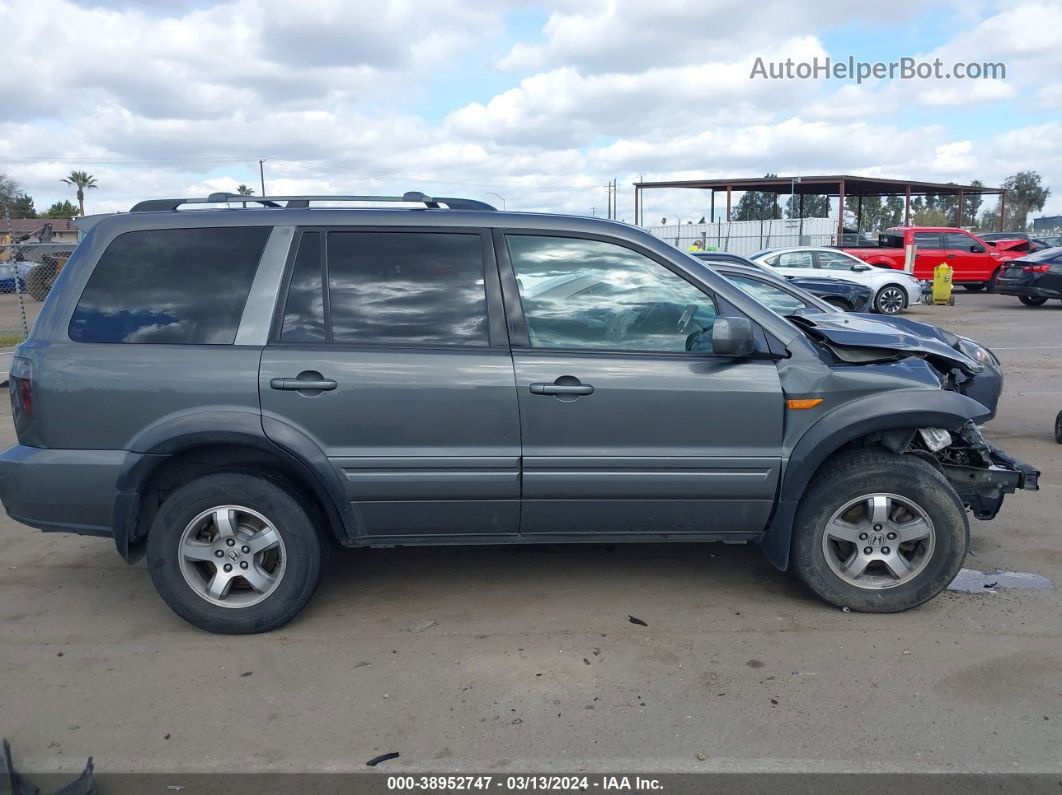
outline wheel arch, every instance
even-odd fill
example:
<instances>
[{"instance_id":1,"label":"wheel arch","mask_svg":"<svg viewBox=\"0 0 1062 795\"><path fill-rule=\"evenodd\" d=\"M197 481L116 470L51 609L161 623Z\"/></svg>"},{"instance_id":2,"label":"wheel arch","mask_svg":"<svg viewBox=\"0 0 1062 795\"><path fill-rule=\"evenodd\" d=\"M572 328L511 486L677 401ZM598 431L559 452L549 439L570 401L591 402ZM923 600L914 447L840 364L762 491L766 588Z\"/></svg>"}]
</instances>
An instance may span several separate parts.
<instances>
[{"instance_id":1,"label":"wheel arch","mask_svg":"<svg viewBox=\"0 0 1062 795\"><path fill-rule=\"evenodd\" d=\"M958 431L966 422L988 416L989 410L978 402L958 393L946 391L892 393L880 393L851 402L826 415L807 430L793 445L784 469L775 508L760 546L768 560L781 571L788 568L791 537L796 510L809 484L831 457L850 447L870 444L884 432L912 432L921 427L935 427ZM900 399L907 404L897 409L895 404Z\"/></svg>"},{"instance_id":2,"label":"wheel arch","mask_svg":"<svg viewBox=\"0 0 1062 795\"><path fill-rule=\"evenodd\" d=\"M168 492L190 479L212 472L231 470L252 471L285 482L296 496L326 524L334 537L342 543L358 535L358 524L342 483L325 455L314 442L284 423L272 420L283 432L281 441L265 434L262 416L249 412L221 411L185 415L166 425L150 428L134 441L117 481L113 528L116 547L125 560L131 563L143 556L144 541L155 514Z\"/></svg>"}]
</instances>

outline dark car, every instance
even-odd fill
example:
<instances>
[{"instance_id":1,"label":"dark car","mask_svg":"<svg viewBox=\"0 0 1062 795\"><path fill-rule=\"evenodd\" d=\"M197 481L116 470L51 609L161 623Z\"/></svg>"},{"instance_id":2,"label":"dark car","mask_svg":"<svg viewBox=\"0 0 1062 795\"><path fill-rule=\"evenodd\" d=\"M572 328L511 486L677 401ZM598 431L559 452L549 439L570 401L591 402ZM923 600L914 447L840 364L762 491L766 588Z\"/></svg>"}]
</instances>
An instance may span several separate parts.
<instances>
[{"instance_id":1,"label":"dark car","mask_svg":"<svg viewBox=\"0 0 1062 795\"><path fill-rule=\"evenodd\" d=\"M822 300L836 309L851 312L865 312L870 308L873 292L871 288L847 280L822 277L808 277L794 276L785 278L787 282L795 285ZM694 253L696 258L715 263L728 263L767 272L762 266L740 255L718 252Z\"/></svg>"},{"instance_id":2,"label":"dark car","mask_svg":"<svg viewBox=\"0 0 1062 795\"><path fill-rule=\"evenodd\" d=\"M165 603L198 627L228 633L263 632L291 620L314 594L327 548L538 543L750 542L832 604L862 611L894 612L920 605L945 589L963 565L969 546L968 510L979 520L995 518L1007 493L1037 487L1039 472L988 443L979 426L992 410L962 391L986 366L943 340L898 324L845 313L780 315L704 263L634 226L593 218L499 211L479 201L410 195L388 197L246 196L231 194L143 201L130 212L79 220L84 237L56 280L29 335L12 357L10 391L17 443L0 455L0 497L10 517L39 529L108 537L129 563L147 556L147 572Z\"/></svg>"},{"instance_id":3,"label":"dark car","mask_svg":"<svg viewBox=\"0 0 1062 795\"><path fill-rule=\"evenodd\" d=\"M990 349L971 339L957 335L940 327L900 317L875 314L854 315L860 320L837 315L836 308L824 300L796 286L793 280L783 279L754 265L744 266L731 263L706 260L712 268L768 307L784 316L801 316L816 315L815 320L822 324L834 316L843 327L852 328L856 322L860 330L881 333L884 327L934 340L940 341L981 364L985 370L975 376L956 374L958 390L989 408L992 415L985 420L994 418L1003 386L1003 374L999 360Z\"/></svg>"},{"instance_id":4,"label":"dark car","mask_svg":"<svg viewBox=\"0 0 1062 795\"><path fill-rule=\"evenodd\" d=\"M1024 305L1034 307L1040 306L1050 299L1062 299L1062 245L1033 253L1007 263L998 280L998 292L1004 295L1016 296Z\"/></svg>"},{"instance_id":5,"label":"dark car","mask_svg":"<svg viewBox=\"0 0 1062 795\"><path fill-rule=\"evenodd\" d=\"M1000 250L1026 250L1032 253L1052 247L1052 241L1036 237L1023 232L999 232L995 233L988 233L978 236L990 245ZM1023 242L1027 247L1020 246Z\"/></svg>"}]
</instances>

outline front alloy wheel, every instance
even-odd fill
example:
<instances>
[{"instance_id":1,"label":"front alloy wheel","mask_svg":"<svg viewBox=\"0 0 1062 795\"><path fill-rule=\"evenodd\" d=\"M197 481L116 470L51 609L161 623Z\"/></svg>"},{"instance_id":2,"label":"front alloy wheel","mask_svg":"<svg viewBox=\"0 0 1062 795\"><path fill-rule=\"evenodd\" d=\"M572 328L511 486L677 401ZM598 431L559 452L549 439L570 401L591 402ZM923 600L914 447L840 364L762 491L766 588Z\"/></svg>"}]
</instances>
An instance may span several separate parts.
<instances>
[{"instance_id":1,"label":"front alloy wheel","mask_svg":"<svg viewBox=\"0 0 1062 795\"><path fill-rule=\"evenodd\" d=\"M969 531L965 508L947 478L927 460L910 454L896 454L882 448L870 447L840 451L817 472L799 504L793 527L790 562L797 575L818 595L834 605L864 612L896 612L920 605L940 593L954 578L963 564L968 545Z\"/></svg>"},{"instance_id":2,"label":"front alloy wheel","mask_svg":"<svg viewBox=\"0 0 1062 795\"><path fill-rule=\"evenodd\" d=\"M845 581L862 588L877 589L894 587L917 576L932 557L935 537L932 521L926 512L912 500L894 494L875 493L861 496L844 503L829 519L822 537L823 553L831 570Z\"/></svg>"},{"instance_id":3,"label":"front alloy wheel","mask_svg":"<svg viewBox=\"0 0 1062 795\"><path fill-rule=\"evenodd\" d=\"M895 315L902 311L906 306L907 301L905 292L902 288L896 285L887 285L880 290L875 299L875 311L882 314L889 315Z\"/></svg>"}]
</instances>

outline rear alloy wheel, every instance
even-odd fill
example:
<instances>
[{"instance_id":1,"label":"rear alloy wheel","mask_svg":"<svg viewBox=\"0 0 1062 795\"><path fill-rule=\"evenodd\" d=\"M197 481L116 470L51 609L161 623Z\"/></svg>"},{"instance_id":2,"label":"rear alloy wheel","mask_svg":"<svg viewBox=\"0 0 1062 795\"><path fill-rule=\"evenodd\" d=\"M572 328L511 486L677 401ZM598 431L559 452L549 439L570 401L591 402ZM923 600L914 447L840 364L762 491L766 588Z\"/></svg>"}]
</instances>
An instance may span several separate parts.
<instances>
[{"instance_id":1,"label":"rear alloy wheel","mask_svg":"<svg viewBox=\"0 0 1062 795\"><path fill-rule=\"evenodd\" d=\"M975 292L981 291L985 289L985 282L970 282L968 283L963 283L962 287L968 291Z\"/></svg>"},{"instance_id":2,"label":"rear alloy wheel","mask_svg":"<svg viewBox=\"0 0 1062 795\"><path fill-rule=\"evenodd\" d=\"M841 453L818 473L800 503L793 532L791 560L798 576L818 595L834 605L864 612L896 612L920 605L940 593L957 575L967 552L969 532L965 509L949 482L933 465L918 457L869 448Z\"/></svg>"},{"instance_id":3,"label":"rear alloy wheel","mask_svg":"<svg viewBox=\"0 0 1062 795\"><path fill-rule=\"evenodd\" d=\"M902 287L894 284L888 284L879 291L874 301L874 310L879 313L887 315L893 315L897 314L907 307L907 297L905 292Z\"/></svg>"},{"instance_id":4,"label":"rear alloy wheel","mask_svg":"<svg viewBox=\"0 0 1062 795\"><path fill-rule=\"evenodd\" d=\"M213 632L239 634L262 632L282 626L294 617L311 597L319 579L322 551L317 531L306 509L285 487L266 477L244 472L223 472L202 476L177 489L163 502L148 534L147 551L150 575L160 595L177 614L196 626Z\"/></svg>"},{"instance_id":5,"label":"rear alloy wheel","mask_svg":"<svg viewBox=\"0 0 1062 795\"><path fill-rule=\"evenodd\" d=\"M1046 303L1047 298L1036 296L1019 296L1020 302L1026 306L1033 307L1039 307Z\"/></svg>"}]
</instances>

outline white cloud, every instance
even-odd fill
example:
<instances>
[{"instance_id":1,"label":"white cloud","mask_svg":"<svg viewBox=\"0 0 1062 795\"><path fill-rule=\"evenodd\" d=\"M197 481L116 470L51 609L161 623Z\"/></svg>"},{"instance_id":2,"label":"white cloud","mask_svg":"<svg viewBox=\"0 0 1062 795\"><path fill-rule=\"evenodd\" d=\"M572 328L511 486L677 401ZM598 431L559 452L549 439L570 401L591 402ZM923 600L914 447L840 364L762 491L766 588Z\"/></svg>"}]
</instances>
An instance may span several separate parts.
<instances>
[{"instance_id":1,"label":"white cloud","mask_svg":"<svg viewBox=\"0 0 1062 795\"><path fill-rule=\"evenodd\" d=\"M1062 90L1055 80L1062 57L1051 36L1062 27L1062 3L1013 3L986 14L978 4L939 4L954 24L954 38L920 57L1007 62L1007 81L887 81L859 86L837 82L749 80L753 58L807 60L828 55L820 33L826 25L881 25L881 7L830 0L798 4L769 0L753 14L738 0L707 2L557 2L541 35L506 45L505 3L479 4L454 0L353 3L336 0L236 0L222 4L0 0L0 24L8 31L7 69L0 73L0 168L21 182L43 205L69 194L58 180L72 168L88 168L101 185L87 196L90 210L119 210L146 196L203 194L247 182L257 188L257 158L265 157L270 192L398 192L412 188L442 195L470 195L514 208L583 212L605 205L605 181L619 178L621 215L630 216L630 183L638 178L837 173L996 183L1020 169L1037 169L1049 184L1062 185L1062 135L1059 124L1036 115L1062 106ZM461 101L442 101L454 62L471 57L504 70L461 90ZM924 12L923 3L904 0L889 8L887 38ZM1007 115L1010 131L988 136L965 123L978 111ZM659 200L697 207L699 197L660 196Z\"/></svg>"}]
</instances>

